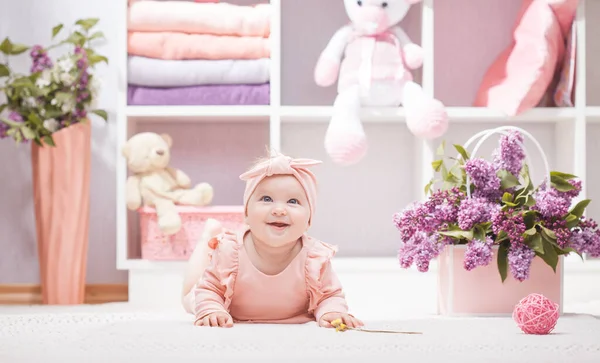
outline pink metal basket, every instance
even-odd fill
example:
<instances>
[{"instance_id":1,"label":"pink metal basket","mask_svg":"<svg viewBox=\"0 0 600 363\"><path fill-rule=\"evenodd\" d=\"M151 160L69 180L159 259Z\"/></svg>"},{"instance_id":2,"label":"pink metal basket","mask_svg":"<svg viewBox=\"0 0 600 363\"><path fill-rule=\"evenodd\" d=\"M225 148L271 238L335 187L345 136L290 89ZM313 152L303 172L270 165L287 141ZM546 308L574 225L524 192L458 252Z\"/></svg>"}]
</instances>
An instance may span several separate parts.
<instances>
[{"instance_id":1,"label":"pink metal basket","mask_svg":"<svg viewBox=\"0 0 600 363\"><path fill-rule=\"evenodd\" d=\"M176 206L182 220L182 227L179 232L173 235L167 236L162 233L159 228L155 209L151 207L143 207L138 210L140 218L141 251L142 259L153 260L187 260L190 256L203 232L204 225L207 219L212 218L221 222L226 229L237 230L244 226L244 211L243 206L209 206L203 207L181 206Z\"/></svg>"}]
</instances>

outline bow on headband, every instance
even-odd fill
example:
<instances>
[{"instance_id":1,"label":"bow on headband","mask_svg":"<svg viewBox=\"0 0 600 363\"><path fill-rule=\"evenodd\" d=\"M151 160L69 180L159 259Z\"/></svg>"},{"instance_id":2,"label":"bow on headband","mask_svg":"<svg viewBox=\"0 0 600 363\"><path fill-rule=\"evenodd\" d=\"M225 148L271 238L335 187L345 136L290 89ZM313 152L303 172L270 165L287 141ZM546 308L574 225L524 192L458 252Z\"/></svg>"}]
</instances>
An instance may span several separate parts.
<instances>
[{"instance_id":1,"label":"bow on headband","mask_svg":"<svg viewBox=\"0 0 600 363\"><path fill-rule=\"evenodd\" d=\"M240 179L246 181L246 186L244 194L244 206L246 206L252 194L260 182L266 177L274 175L293 175L298 180L305 192L307 197L311 214L311 219L314 212L314 207L316 199L317 187L316 176L307 168L322 163L322 161L309 159L295 159L284 155L280 154L257 164L257 165L248 171L240 175Z\"/></svg>"}]
</instances>

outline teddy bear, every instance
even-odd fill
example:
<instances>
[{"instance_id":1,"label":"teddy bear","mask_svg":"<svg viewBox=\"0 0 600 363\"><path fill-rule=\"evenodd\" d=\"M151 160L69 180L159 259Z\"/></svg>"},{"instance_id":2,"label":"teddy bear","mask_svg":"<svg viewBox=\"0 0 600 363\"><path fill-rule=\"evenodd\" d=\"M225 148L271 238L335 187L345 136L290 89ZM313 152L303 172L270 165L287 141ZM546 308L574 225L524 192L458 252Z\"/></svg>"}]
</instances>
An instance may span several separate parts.
<instances>
[{"instance_id":1,"label":"teddy bear","mask_svg":"<svg viewBox=\"0 0 600 363\"><path fill-rule=\"evenodd\" d=\"M407 127L417 137L432 139L442 136L448 129L448 117L443 103L426 94L420 85L413 81L410 69L416 69L422 66L424 56L422 48L412 42L399 24L404 18L412 5L417 4L422 0L344 0L345 11L351 22L336 31L320 55L314 70L315 81L318 86L329 87L338 81L338 93L333 105L333 112L327 128L324 143L326 151L332 160L338 164L349 165L359 162L366 154L368 146L367 139L360 118L360 110L362 106L394 107L404 105Z\"/></svg>"},{"instance_id":2,"label":"teddy bear","mask_svg":"<svg viewBox=\"0 0 600 363\"><path fill-rule=\"evenodd\" d=\"M126 187L126 199L127 209L136 210L143 205L156 208L159 228L164 235L171 235L177 233L181 227L181 218L175 205L184 205L201 206L208 205L213 199L213 187L207 183L200 183L193 187L190 178L181 170L169 166L170 160L170 151L172 144L172 139L170 135L150 132L143 132L134 135L126 142L121 151L127 162L128 169L131 173L127 180Z\"/></svg>"}]
</instances>

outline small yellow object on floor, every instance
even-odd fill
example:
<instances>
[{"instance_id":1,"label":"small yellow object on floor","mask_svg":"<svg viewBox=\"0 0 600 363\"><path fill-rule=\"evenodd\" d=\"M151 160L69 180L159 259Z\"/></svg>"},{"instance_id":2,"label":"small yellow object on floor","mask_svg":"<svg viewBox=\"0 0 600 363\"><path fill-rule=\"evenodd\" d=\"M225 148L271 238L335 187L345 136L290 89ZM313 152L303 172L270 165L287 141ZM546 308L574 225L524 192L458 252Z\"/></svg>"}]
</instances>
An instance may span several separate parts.
<instances>
[{"instance_id":1,"label":"small yellow object on floor","mask_svg":"<svg viewBox=\"0 0 600 363\"><path fill-rule=\"evenodd\" d=\"M351 328L347 327L347 325L343 323L341 319L336 319L331 322L332 326L334 326L337 332L342 332L348 330L353 330L365 332L380 333L384 333L407 334L421 334L423 333L417 332L405 332L401 331L385 330L372 330L361 328Z\"/></svg>"}]
</instances>

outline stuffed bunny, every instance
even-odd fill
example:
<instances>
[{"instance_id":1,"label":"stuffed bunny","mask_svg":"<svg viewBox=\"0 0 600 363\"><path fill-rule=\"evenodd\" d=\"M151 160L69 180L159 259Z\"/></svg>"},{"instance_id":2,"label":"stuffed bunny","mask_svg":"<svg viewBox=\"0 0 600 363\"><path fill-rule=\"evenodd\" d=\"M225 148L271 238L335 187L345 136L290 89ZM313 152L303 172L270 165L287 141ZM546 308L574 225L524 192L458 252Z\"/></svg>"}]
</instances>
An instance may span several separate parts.
<instances>
[{"instance_id":1,"label":"stuffed bunny","mask_svg":"<svg viewBox=\"0 0 600 363\"><path fill-rule=\"evenodd\" d=\"M421 68L423 61L423 51L421 47L413 43L399 25L412 5L422 0L344 0L345 9L351 23L339 29L333 36L319 57L315 70L315 81L319 86L326 87L333 85L338 80L338 94L333 106L333 113L325 137L325 149L334 162L346 165L357 163L365 156L367 149L367 139L359 116L361 106L404 106L408 128L415 136L430 139L444 135L448 127L448 118L443 103L425 94L420 85L414 82L409 69Z\"/></svg>"}]
</instances>

